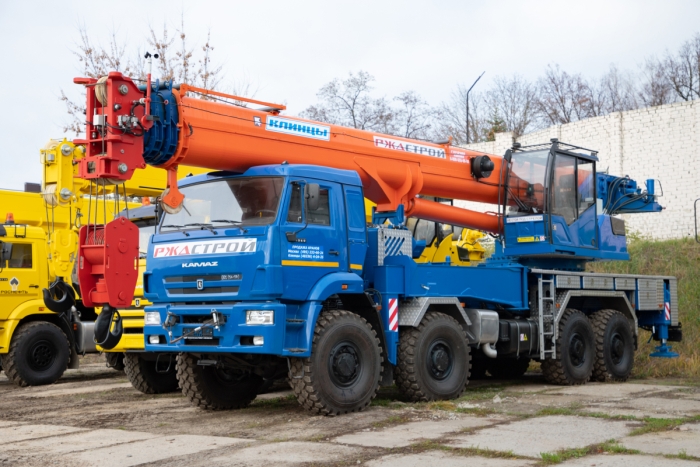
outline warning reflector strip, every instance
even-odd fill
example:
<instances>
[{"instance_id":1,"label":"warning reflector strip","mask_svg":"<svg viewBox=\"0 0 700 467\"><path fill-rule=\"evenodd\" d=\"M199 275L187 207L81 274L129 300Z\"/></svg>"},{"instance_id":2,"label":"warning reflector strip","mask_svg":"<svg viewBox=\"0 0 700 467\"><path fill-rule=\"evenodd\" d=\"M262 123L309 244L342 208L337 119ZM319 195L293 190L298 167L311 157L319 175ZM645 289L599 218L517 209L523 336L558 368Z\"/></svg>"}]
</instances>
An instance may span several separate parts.
<instances>
[{"instance_id":1,"label":"warning reflector strip","mask_svg":"<svg viewBox=\"0 0 700 467\"><path fill-rule=\"evenodd\" d=\"M392 331L398 331L398 300L395 298L390 298L389 301L389 329Z\"/></svg>"}]
</instances>

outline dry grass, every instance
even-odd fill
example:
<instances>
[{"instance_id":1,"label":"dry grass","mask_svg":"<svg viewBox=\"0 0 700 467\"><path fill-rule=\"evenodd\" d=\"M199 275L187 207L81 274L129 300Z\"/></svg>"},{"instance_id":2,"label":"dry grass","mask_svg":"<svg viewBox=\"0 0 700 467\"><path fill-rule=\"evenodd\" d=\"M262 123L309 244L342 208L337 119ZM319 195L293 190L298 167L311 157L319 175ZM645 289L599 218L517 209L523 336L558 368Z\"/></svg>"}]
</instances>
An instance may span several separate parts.
<instances>
[{"instance_id":1,"label":"dry grass","mask_svg":"<svg viewBox=\"0 0 700 467\"><path fill-rule=\"evenodd\" d=\"M638 349L633 376L638 378L657 377L700 377L700 302L700 245L691 239L662 241L652 241L638 238L629 245L630 261L592 263L588 269L598 272L658 275L669 275L678 277L679 319L683 326L683 342L673 344L673 349L681 355L677 359L661 359L648 357L658 343L653 341L648 343L650 332L640 330Z\"/></svg>"}]
</instances>

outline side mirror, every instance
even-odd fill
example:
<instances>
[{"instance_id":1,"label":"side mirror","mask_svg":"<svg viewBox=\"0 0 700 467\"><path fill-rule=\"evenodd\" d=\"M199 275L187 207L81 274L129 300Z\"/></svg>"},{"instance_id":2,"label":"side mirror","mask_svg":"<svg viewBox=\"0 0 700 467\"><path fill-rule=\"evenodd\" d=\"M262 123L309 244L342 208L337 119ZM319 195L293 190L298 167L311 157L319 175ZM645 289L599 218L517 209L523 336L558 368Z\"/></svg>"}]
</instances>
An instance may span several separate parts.
<instances>
[{"instance_id":1,"label":"side mirror","mask_svg":"<svg viewBox=\"0 0 700 467\"><path fill-rule=\"evenodd\" d=\"M320 185L312 183L307 183L305 186L305 197L307 201L307 206L309 211L315 211L319 208L320 194Z\"/></svg>"},{"instance_id":2,"label":"side mirror","mask_svg":"<svg viewBox=\"0 0 700 467\"><path fill-rule=\"evenodd\" d=\"M4 263L4 262L9 260L12 256L13 246L13 244L4 242L0 242L0 263Z\"/></svg>"}]
</instances>

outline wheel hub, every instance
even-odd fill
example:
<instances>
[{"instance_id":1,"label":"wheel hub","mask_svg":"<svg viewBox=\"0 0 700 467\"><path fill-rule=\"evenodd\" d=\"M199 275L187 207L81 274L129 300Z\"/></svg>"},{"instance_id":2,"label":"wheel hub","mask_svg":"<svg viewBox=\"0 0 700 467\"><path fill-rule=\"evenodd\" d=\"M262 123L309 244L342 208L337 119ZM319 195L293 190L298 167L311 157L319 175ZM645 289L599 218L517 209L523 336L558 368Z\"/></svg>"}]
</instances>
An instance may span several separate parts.
<instances>
[{"instance_id":1,"label":"wheel hub","mask_svg":"<svg viewBox=\"0 0 700 467\"><path fill-rule=\"evenodd\" d=\"M331 378L336 385L342 387L347 387L352 385L358 379L361 368L361 364L358 350L354 344L350 342L341 342L334 347L331 352L329 358L329 366Z\"/></svg>"},{"instance_id":2,"label":"wheel hub","mask_svg":"<svg viewBox=\"0 0 700 467\"><path fill-rule=\"evenodd\" d=\"M447 343L442 340L434 341L429 348L427 362L429 371L433 378L439 380L443 380L448 377L452 370L453 366L453 360L452 352Z\"/></svg>"},{"instance_id":3,"label":"wheel hub","mask_svg":"<svg viewBox=\"0 0 700 467\"><path fill-rule=\"evenodd\" d=\"M569 344L569 356L572 364L576 367L582 366L585 362L585 357L586 347L585 342L582 336L578 333L574 333L571 337Z\"/></svg>"},{"instance_id":4,"label":"wheel hub","mask_svg":"<svg viewBox=\"0 0 700 467\"><path fill-rule=\"evenodd\" d=\"M29 364L32 369L36 371L43 371L49 368L53 363L56 357L56 351L52 343L46 340L41 340L34 343L29 350Z\"/></svg>"},{"instance_id":5,"label":"wheel hub","mask_svg":"<svg viewBox=\"0 0 700 467\"><path fill-rule=\"evenodd\" d=\"M621 335L616 333L612 336L611 343L611 358L614 364L619 364L622 360L624 356L625 352L625 348L624 341Z\"/></svg>"}]
</instances>

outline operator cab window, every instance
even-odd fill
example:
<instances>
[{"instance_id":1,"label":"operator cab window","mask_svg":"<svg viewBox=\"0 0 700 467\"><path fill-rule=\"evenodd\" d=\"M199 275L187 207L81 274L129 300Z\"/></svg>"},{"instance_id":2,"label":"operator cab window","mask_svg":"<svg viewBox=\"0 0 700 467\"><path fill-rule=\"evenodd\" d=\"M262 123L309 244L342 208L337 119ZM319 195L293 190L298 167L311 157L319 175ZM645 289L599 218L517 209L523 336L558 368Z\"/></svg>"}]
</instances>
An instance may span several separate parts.
<instances>
[{"instance_id":1,"label":"operator cab window","mask_svg":"<svg viewBox=\"0 0 700 467\"><path fill-rule=\"evenodd\" d=\"M575 178L576 158L560 154L557 154L555 159L552 195L552 214L562 216L568 225L573 223L577 217L576 176Z\"/></svg>"},{"instance_id":2,"label":"operator cab window","mask_svg":"<svg viewBox=\"0 0 700 467\"><path fill-rule=\"evenodd\" d=\"M579 216L595 203L594 178L594 169L593 162L579 158L577 165L578 187L579 192L578 207L578 212Z\"/></svg>"},{"instance_id":3,"label":"operator cab window","mask_svg":"<svg viewBox=\"0 0 700 467\"><path fill-rule=\"evenodd\" d=\"M3 267L7 267L11 269L31 269L33 265L32 250L32 244L14 243L12 249L12 256Z\"/></svg>"}]
</instances>

